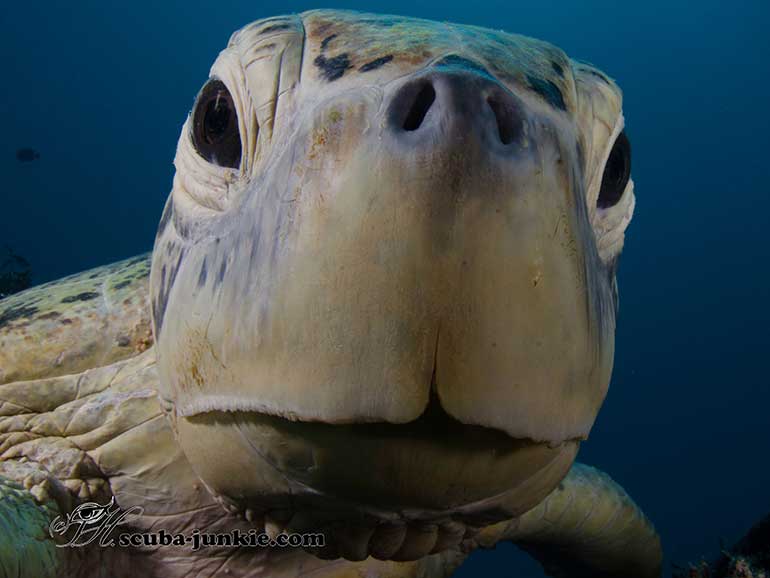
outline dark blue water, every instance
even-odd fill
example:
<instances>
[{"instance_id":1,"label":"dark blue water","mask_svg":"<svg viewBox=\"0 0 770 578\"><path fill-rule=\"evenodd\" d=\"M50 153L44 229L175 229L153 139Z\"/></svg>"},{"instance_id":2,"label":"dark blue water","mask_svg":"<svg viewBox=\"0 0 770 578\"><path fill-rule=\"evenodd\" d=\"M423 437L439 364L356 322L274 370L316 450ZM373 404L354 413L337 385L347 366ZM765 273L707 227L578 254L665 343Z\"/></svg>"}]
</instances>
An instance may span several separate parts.
<instances>
[{"instance_id":1,"label":"dark blue water","mask_svg":"<svg viewBox=\"0 0 770 578\"><path fill-rule=\"evenodd\" d=\"M173 172L172 160L180 128L211 63L234 29L260 17L320 7L351 8L424 17L505 29L552 41L572 56L595 63L615 78L625 91L625 114L633 148L637 206L620 269L621 310L615 371L610 393L589 441L582 447L580 459L604 469L623 485L652 518L662 535L668 561L684 562L717 552L720 536L731 542L770 507L770 396L768 372L768 276L770 216L770 80L770 3L763 0L738 2L673 0L653 2L507 0L503 2L399 1L338 2L327 6L302 2L155 2L109 3L80 0L76 2L15 2L3 6L0 28L2 63L0 163L0 243L9 243L33 264L36 283L149 250ZM474 555L457 576L540 576L537 566L510 545ZM40 150L40 159L22 164L15 156L21 146Z\"/></svg>"}]
</instances>

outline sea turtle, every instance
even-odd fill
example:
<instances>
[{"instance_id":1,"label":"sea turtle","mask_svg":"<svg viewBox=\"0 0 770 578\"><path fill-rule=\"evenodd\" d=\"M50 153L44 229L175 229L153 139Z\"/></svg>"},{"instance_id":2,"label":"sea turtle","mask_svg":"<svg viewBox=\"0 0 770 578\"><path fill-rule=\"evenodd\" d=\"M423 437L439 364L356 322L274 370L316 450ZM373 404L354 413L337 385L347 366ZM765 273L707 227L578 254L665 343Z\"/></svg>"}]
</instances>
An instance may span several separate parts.
<instances>
[{"instance_id":1,"label":"sea turtle","mask_svg":"<svg viewBox=\"0 0 770 578\"><path fill-rule=\"evenodd\" d=\"M472 549L510 539L558 576L658 576L661 562L660 542L649 520L609 476L573 461L605 397L612 367L617 299L615 268L635 203L619 88L607 75L543 42L494 30L414 19L339 11L315 11L257 21L236 32L215 62L179 138L173 189L161 218L153 253L35 287L0 301L0 564L6 576L242 576L447 577ZM170 532L253 530L322 533L326 541L300 549L243 547L199 550L151 545L55 548L62 525L98 520L111 501L125 511L142 507L121 531Z\"/></svg>"}]
</instances>

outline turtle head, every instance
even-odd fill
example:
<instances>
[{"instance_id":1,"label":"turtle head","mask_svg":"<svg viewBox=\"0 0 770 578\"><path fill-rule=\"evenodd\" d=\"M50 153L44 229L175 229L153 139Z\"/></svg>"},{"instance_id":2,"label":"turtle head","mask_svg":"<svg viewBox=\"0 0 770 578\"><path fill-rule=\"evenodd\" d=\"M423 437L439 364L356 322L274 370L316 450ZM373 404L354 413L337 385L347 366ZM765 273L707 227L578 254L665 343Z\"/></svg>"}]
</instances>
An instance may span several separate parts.
<instances>
[{"instance_id":1,"label":"turtle head","mask_svg":"<svg viewBox=\"0 0 770 578\"><path fill-rule=\"evenodd\" d=\"M608 77L544 42L495 31L417 20L334 11L260 20L235 33L213 66L179 138L173 188L160 224L153 257L150 287L162 392L186 456L211 490L251 516L290 520L293 527L339 529L337 551L345 556L418 557L444 545L459 525L477 526L518 515L541 501L566 474L606 395L613 361L616 301L615 266L634 204L628 141L623 132L620 91ZM382 526L407 528L398 546L372 538Z\"/></svg>"}]
</instances>

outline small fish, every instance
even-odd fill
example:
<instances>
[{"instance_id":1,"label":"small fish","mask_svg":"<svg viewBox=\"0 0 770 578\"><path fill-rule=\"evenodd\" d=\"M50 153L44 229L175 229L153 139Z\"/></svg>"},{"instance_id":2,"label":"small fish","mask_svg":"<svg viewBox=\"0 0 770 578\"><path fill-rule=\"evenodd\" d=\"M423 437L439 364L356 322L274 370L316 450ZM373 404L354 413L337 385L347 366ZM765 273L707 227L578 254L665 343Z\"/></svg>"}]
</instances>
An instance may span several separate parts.
<instances>
[{"instance_id":1,"label":"small fish","mask_svg":"<svg viewBox=\"0 0 770 578\"><path fill-rule=\"evenodd\" d=\"M19 162L32 162L40 158L40 154L37 150L30 148L19 148L16 152L16 157Z\"/></svg>"}]
</instances>

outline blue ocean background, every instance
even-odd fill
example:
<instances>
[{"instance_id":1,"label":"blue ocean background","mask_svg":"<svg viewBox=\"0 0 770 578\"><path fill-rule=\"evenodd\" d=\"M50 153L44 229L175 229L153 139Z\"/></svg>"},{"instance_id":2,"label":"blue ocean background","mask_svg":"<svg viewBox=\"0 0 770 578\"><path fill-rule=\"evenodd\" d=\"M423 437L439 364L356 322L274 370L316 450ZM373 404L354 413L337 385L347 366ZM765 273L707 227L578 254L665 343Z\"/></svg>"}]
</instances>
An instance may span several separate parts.
<instances>
[{"instance_id":1,"label":"blue ocean background","mask_svg":"<svg viewBox=\"0 0 770 578\"><path fill-rule=\"evenodd\" d=\"M682 564L718 554L720 537L729 545L770 509L769 267L770 245L770 1L673 0L636 2L531 0L483 2L399 0L334 1L328 4L279 0L269 3L227 0L218 2L180 1L118 3L88 0L69 2L6 2L0 20L3 78L0 94L0 240L32 263L35 284L150 250L162 207L171 186L172 162L179 131L214 59L235 29L261 17L321 7L348 8L475 24L538 37L562 47L570 56L594 63L618 81L625 94L625 114L631 143L638 204L619 269L620 311L615 368L610 393L579 459L609 472L644 509L662 534L668 575L671 562ZM493 551L475 553L457 577L542 577L539 567L513 546L504 544ZM38 149L41 158L24 164L15 157L19 147Z\"/></svg>"}]
</instances>

